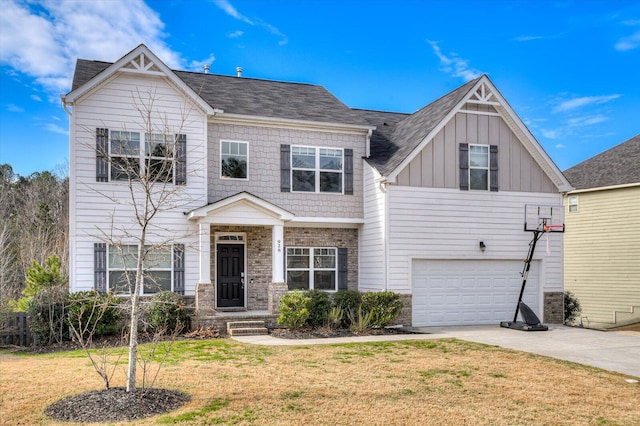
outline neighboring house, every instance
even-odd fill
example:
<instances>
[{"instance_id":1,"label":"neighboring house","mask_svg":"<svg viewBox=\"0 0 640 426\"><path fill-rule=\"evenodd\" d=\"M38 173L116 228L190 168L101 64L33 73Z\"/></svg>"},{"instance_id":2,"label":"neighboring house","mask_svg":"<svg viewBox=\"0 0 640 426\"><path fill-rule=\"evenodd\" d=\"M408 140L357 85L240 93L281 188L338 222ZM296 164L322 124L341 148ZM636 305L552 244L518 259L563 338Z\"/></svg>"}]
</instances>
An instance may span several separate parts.
<instances>
[{"instance_id":1,"label":"neighboring house","mask_svg":"<svg viewBox=\"0 0 640 426\"><path fill-rule=\"evenodd\" d=\"M575 188L565 196L566 213L565 218L567 229L565 237L565 289L575 294L582 306L581 325L592 328L610 328L640 321L640 134L565 171L565 175Z\"/></svg>"},{"instance_id":2,"label":"neighboring house","mask_svg":"<svg viewBox=\"0 0 640 426\"><path fill-rule=\"evenodd\" d=\"M152 271L164 288L195 297L199 318L228 315L226 311L243 311L247 315L276 313L280 296L293 289L392 291L401 293L406 307L401 321L407 325L497 324L512 317L520 289L522 268L532 234L522 231L525 204L562 205L562 193L572 188L486 75L469 82L412 115L350 109L320 86L171 70L142 44L114 63L78 60L71 92L62 98L70 117L70 287L73 292L88 289L117 290L116 280L127 272L117 250L105 241L105 235L125 245L132 230L130 207L118 202L126 195L126 181L109 165L127 161L144 166L151 157L149 140L175 139L181 155L167 180L177 190L172 205L155 218L155 232L149 235L149 242L166 247L160 255L163 267ZM552 234L549 254L537 253L524 299L545 322L562 322L563 267L561 234ZM149 132L149 99L163 120ZM158 291L149 284L143 294ZM127 149L113 148L124 140Z\"/></svg>"}]
</instances>

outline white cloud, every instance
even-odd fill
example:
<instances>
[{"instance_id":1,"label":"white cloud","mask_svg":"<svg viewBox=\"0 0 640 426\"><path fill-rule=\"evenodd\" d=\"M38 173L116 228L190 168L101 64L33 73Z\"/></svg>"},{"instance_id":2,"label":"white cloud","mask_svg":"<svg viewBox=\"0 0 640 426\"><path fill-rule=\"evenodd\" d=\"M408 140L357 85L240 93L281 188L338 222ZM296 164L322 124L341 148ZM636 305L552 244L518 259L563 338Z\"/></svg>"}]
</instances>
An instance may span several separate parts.
<instances>
[{"instance_id":1,"label":"white cloud","mask_svg":"<svg viewBox=\"0 0 640 426\"><path fill-rule=\"evenodd\" d=\"M249 25L263 28L270 33L280 38L279 45L286 45L288 42L288 37L273 25L263 21L258 18L250 19L239 12L234 6L230 4L228 0L213 0L213 3L228 15ZM230 34L236 34L241 33L237 36L244 34L240 30ZM228 36L231 38L236 38L231 35Z\"/></svg>"},{"instance_id":2,"label":"white cloud","mask_svg":"<svg viewBox=\"0 0 640 426\"><path fill-rule=\"evenodd\" d=\"M623 38L618 41L614 46L615 49L619 51L626 51L635 49L640 47L640 29L633 34L629 36Z\"/></svg>"},{"instance_id":3,"label":"white cloud","mask_svg":"<svg viewBox=\"0 0 640 426\"><path fill-rule=\"evenodd\" d=\"M233 39L241 37L244 35L244 32L240 30L238 30L233 32L232 32L227 35L227 37Z\"/></svg>"},{"instance_id":4,"label":"white cloud","mask_svg":"<svg viewBox=\"0 0 640 426\"><path fill-rule=\"evenodd\" d=\"M564 112L588 106L595 105L603 104L612 101L622 96L619 94L612 94L614 95L580 97L560 102L553 110L555 112Z\"/></svg>"},{"instance_id":5,"label":"white cloud","mask_svg":"<svg viewBox=\"0 0 640 426\"><path fill-rule=\"evenodd\" d=\"M239 13L235 7L230 4L227 0L214 0L214 4L217 6L230 16L234 18L244 22L250 25L255 25L250 19Z\"/></svg>"},{"instance_id":6,"label":"white cloud","mask_svg":"<svg viewBox=\"0 0 640 426\"><path fill-rule=\"evenodd\" d=\"M557 145L556 143L555 148L560 149L566 148L565 147L565 145L560 143L558 144Z\"/></svg>"},{"instance_id":7,"label":"white cloud","mask_svg":"<svg viewBox=\"0 0 640 426\"><path fill-rule=\"evenodd\" d=\"M203 60L197 61L193 61L189 64L189 68L194 71L202 71L204 66L207 65L211 65L216 59L214 55L210 54L211 55L207 58Z\"/></svg>"},{"instance_id":8,"label":"white cloud","mask_svg":"<svg viewBox=\"0 0 640 426\"><path fill-rule=\"evenodd\" d=\"M14 104L7 104L6 107L7 111L11 112L20 113L24 112L25 111L24 108L18 106Z\"/></svg>"},{"instance_id":9,"label":"white cloud","mask_svg":"<svg viewBox=\"0 0 640 426\"><path fill-rule=\"evenodd\" d=\"M474 79L482 75L482 72L470 68L466 60L459 57L454 53L449 54L449 56L443 54L437 42L428 40L428 42L431 46L435 55L439 58L442 70L456 77L460 77L466 82Z\"/></svg>"},{"instance_id":10,"label":"white cloud","mask_svg":"<svg viewBox=\"0 0 640 426\"><path fill-rule=\"evenodd\" d=\"M601 123L609 120L609 118L603 115L600 114L596 115L590 115L572 118L568 120L568 124L573 127L579 127L591 125Z\"/></svg>"},{"instance_id":11,"label":"white cloud","mask_svg":"<svg viewBox=\"0 0 640 426\"><path fill-rule=\"evenodd\" d=\"M53 123L49 123L44 125L45 130L49 131L49 132L61 134L67 136L69 135L68 130L65 128Z\"/></svg>"},{"instance_id":12,"label":"white cloud","mask_svg":"<svg viewBox=\"0 0 640 426\"><path fill-rule=\"evenodd\" d=\"M0 40L0 62L8 65L17 71L28 75L49 92L59 94L69 91L76 58L115 61L141 43L145 44L170 67L179 68L183 62L180 56L164 43L164 24L156 13L141 0L97 0L93 1L71 0L46 0L40 3L22 2L15 0L3 0L3 12L0 16L0 26L2 33Z\"/></svg>"},{"instance_id":13,"label":"white cloud","mask_svg":"<svg viewBox=\"0 0 640 426\"><path fill-rule=\"evenodd\" d=\"M42 98L40 96L33 94L29 97L33 100L37 102L42 102Z\"/></svg>"}]
</instances>

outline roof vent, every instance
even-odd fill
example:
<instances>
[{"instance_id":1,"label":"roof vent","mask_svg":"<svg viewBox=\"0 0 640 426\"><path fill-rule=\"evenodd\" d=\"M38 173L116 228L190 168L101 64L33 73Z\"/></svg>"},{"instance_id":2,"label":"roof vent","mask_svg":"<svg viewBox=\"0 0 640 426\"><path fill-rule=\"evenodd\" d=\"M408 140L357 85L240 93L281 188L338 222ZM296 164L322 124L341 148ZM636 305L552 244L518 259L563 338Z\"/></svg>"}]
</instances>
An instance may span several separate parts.
<instances>
[{"instance_id":1,"label":"roof vent","mask_svg":"<svg viewBox=\"0 0 640 426\"><path fill-rule=\"evenodd\" d=\"M209 74L210 69L210 65L206 64L202 67L204 68L204 72L205 74Z\"/></svg>"},{"instance_id":2,"label":"roof vent","mask_svg":"<svg viewBox=\"0 0 640 426\"><path fill-rule=\"evenodd\" d=\"M243 68L241 67L236 67L237 77L242 77Z\"/></svg>"}]
</instances>

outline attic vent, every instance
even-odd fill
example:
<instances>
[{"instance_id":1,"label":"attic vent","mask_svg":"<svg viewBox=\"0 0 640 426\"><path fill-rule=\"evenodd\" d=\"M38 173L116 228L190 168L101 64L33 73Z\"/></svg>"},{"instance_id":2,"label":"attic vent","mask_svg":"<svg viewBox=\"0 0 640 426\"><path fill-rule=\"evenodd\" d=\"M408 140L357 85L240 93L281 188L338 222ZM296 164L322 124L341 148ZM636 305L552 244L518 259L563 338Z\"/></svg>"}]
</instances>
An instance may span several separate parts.
<instances>
[{"instance_id":1,"label":"attic vent","mask_svg":"<svg viewBox=\"0 0 640 426\"><path fill-rule=\"evenodd\" d=\"M242 77L243 68L241 67L236 67L237 77Z\"/></svg>"},{"instance_id":2,"label":"attic vent","mask_svg":"<svg viewBox=\"0 0 640 426\"><path fill-rule=\"evenodd\" d=\"M202 67L204 68L204 73L207 74L209 73L210 69L210 65L206 64Z\"/></svg>"}]
</instances>

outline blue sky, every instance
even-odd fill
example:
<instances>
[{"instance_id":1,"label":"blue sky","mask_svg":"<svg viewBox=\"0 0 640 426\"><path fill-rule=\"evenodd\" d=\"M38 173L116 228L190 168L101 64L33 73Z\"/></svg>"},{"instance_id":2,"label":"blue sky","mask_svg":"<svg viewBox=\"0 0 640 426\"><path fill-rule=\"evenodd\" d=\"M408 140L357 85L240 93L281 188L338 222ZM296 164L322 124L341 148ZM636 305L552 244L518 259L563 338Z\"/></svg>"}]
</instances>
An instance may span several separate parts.
<instances>
[{"instance_id":1,"label":"blue sky","mask_svg":"<svg viewBox=\"0 0 640 426\"><path fill-rule=\"evenodd\" d=\"M411 113L480 74L486 73L562 171L640 133L640 0L523 1L483 0L269 0L156 0L34 1L0 0L0 163L9 163L21 176L44 170L63 170L68 164L68 118L60 103L60 95L69 91L76 58L114 61L143 42L173 69L201 71L204 64L210 64L212 73L234 75L237 66L242 66L246 77L310 83L324 86L350 107Z\"/></svg>"}]
</instances>

